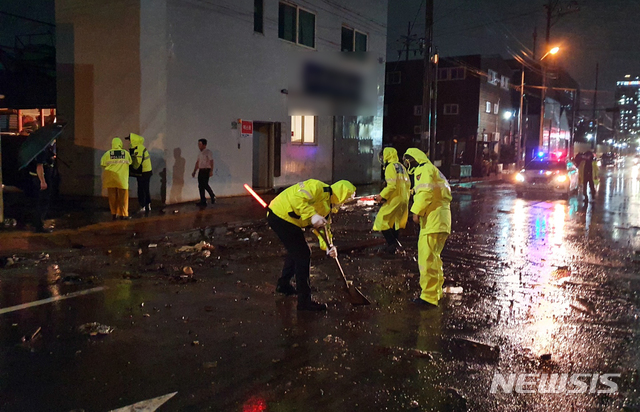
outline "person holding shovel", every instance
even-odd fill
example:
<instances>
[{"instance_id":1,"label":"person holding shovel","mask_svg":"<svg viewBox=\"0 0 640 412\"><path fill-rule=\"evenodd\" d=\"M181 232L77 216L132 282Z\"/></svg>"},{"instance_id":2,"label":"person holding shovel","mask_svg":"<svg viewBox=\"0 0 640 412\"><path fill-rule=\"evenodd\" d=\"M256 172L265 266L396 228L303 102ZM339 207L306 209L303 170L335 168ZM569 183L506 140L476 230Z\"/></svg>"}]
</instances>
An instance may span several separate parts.
<instances>
[{"instance_id":1,"label":"person holding shovel","mask_svg":"<svg viewBox=\"0 0 640 412\"><path fill-rule=\"evenodd\" d=\"M442 262L440 255L451 230L451 218L450 203L452 199L450 187L446 179L422 151L416 148L409 148L402 158L409 173L415 175L413 191L414 203L410 210L413 215L413 221L420 226L418 245L418 261L420 276L421 295L412 301L424 308L436 308L443 293L442 286L444 280Z\"/></svg>"},{"instance_id":2,"label":"person holding shovel","mask_svg":"<svg viewBox=\"0 0 640 412\"><path fill-rule=\"evenodd\" d=\"M373 231L380 231L383 235L387 243L384 253L384 257L390 257L395 255L397 247L399 243L398 237L400 229L404 229L408 219L408 210L410 186L411 184L404 166L400 163L396 149L391 147L386 147L380 154L380 159L385 168L385 186L381 193L375 196L375 200L379 203L383 203L376 217L373 227Z\"/></svg>"},{"instance_id":3,"label":"person holding shovel","mask_svg":"<svg viewBox=\"0 0 640 412\"><path fill-rule=\"evenodd\" d=\"M326 304L316 302L312 300L309 280L311 251L305 239L302 228L311 226L317 229L324 228L330 221L329 213L338 211L340 205L355 196L356 187L345 179L329 185L313 178L293 185L286 189L269 203L267 218L269 225L283 244L287 252L281 277L277 281L276 292L288 295L297 294L298 303L297 310L320 311L326 310ZM326 254L333 258L337 258L337 251L335 247L327 247ZM296 282L295 289L291 284L291 279L295 276Z\"/></svg>"}]
</instances>

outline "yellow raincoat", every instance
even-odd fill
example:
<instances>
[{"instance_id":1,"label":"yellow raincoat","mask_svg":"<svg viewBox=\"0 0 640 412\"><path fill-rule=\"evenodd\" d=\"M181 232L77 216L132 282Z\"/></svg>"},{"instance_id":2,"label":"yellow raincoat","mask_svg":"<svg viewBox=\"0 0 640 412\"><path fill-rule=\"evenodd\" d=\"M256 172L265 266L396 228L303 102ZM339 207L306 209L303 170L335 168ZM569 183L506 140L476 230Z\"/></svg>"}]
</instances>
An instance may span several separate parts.
<instances>
[{"instance_id":1,"label":"yellow raincoat","mask_svg":"<svg viewBox=\"0 0 640 412\"><path fill-rule=\"evenodd\" d=\"M595 157L592 162L593 178L594 184L596 187L599 183L599 168L597 164L597 160ZM581 162L578 169L579 173L579 186L582 187L584 179L584 169L586 160Z\"/></svg>"},{"instance_id":2,"label":"yellow raincoat","mask_svg":"<svg viewBox=\"0 0 640 412\"><path fill-rule=\"evenodd\" d=\"M142 162L142 173L148 172L152 172L152 166L149 153L146 149L144 145L145 138L141 136L133 133L130 134L131 147L134 148L134 152L132 156L132 167L138 168Z\"/></svg>"},{"instance_id":3,"label":"yellow raincoat","mask_svg":"<svg viewBox=\"0 0 640 412\"><path fill-rule=\"evenodd\" d=\"M354 185L345 180L338 181L332 185L328 185L318 180L312 179L308 180L295 184L286 189L270 202L269 208L273 213L282 219L295 225L302 228L311 225L311 217L316 214L326 217L329 215L333 207L336 212L339 205L354 196L356 189Z\"/></svg>"},{"instance_id":4,"label":"yellow raincoat","mask_svg":"<svg viewBox=\"0 0 640 412\"><path fill-rule=\"evenodd\" d=\"M129 152L123 149L123 143L121 139L116 137L117 138L112 139L112 149L106 152L101 159L101 165L104 169L103 176L103 188L112 188L129 189L129 166L132 162Z\"/></svg>"},{"instance_id":5,"label":"yellow raincoat","mask_svg":"<svg viewBox=\"0 0 640 412\"><path fill-rule=\"evenodd\" d=\"M410 148L406 153L417 161L419 165L412 171L415 177L413 192L414 196L414 202L410 212L420 216L420 231L418 245L418 262L420 274L421 299L430 303L436 305L442 296L442 285L444 280L442 262L440 255L444 247L446 240L451 232L451 220L450 203L452 199L450 187L446 179L438 169L432 164L424 153L418 149Z\"/></svg>"},{"instance_id":6,"label":"yellow raincoat","mask_svg":"<svg viewBox=\"0 0 640 412\"><path fill-rule=\"evenodd\" d=\"M381 191L380 196L387 201L381 207L376 217L373 227L373 231L383 231L391 229L397 230L405 228L408 217L408 208L410 187L411 183L407 173L404 167L399 161L396 149L389 147L383 150L383 159L385 166L385 188Z\"/></svg>"}]
</instances>

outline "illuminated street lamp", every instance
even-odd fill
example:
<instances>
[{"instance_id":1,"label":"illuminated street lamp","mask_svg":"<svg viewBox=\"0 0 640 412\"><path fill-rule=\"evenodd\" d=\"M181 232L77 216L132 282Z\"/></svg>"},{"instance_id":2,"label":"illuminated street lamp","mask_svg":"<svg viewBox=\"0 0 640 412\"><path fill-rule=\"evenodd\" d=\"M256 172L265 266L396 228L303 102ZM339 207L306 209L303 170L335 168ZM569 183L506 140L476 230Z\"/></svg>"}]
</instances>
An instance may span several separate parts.
<instances>
[{"instance_id":1,"label":"illuminated street lamp","mask_svg":"<svg viewBox=\"0 0 640 412\"><path fill-rule=\"evenodd\" d=\"M546 88L546 66L544 60L549 54L555 55L561 49L558 47L554 47L547 52L547 53L543 55L540 61L542 72L542 80L541 97L540 120L539 143L539 147L544 150L544 118L545 110Z\"/></svg>"}]
</instances>

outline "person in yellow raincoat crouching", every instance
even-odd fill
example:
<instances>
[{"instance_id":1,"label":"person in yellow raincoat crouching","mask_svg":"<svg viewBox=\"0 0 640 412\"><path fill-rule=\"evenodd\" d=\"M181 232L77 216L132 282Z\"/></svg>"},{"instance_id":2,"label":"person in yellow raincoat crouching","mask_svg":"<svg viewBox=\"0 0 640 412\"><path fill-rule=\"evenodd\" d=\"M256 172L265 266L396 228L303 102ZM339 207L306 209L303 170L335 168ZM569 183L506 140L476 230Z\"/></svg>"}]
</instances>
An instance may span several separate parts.
<instances>
[{"instance_id":1,"label":"person in yellow raincoat crouching","mask_svg":"<svg viewBox=\"0 0 640 412\"><path fill-rule=\"evenodd\" d=\"M375 198L377 202L384 202L379 211L374 222L373 229L382 233L387 243L385 250L387 256L394 255L399 244L399 230L405 228L408 218L408 208L410 187L411 183L405 168L399 161L396 149L391 147L387 147L380 153L385 170L385 187Z\"/></svg>"},{"instance_id":2,"label":"person in yellow raincoat crouching","mask_svg":"<svg viewBox=\"0 0 640 412\"><path fill-rule=\"evenodd\" d=\"M302 228L311 226L317 229L325 228L330 220L330 212L337 212L339 206L354 196L356 190L355 186L346 180L342 180L330 185L315 179L310 179L290 186L272 200L269 205L267 218L269 225L284 245L287 252L282 274L277 283L276 292L288 295L297 294L298 301L297 310L318 311L326 310L326 304L316 302L311 299L311 290L309 280L311 251L305 239ZM333 258L337 257L337 249L333 247L326 247L327 254ZM291 280L295 275L296 287L291 286Z\"/></svg>"}]
</instances>

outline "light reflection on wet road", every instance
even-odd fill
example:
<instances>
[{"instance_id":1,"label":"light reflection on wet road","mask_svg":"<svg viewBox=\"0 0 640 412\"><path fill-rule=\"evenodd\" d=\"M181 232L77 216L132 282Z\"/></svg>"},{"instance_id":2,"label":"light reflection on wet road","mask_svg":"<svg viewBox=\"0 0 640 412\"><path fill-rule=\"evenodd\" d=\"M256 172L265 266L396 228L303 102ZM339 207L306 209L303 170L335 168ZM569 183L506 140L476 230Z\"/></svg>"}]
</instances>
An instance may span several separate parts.
<instances>
[{"instance_id":1,"label":"light reflection on wet road","mask_svg":"<svg viewBox=\"0 0 640 412\"><path fill-rule=\"evenodd\" d=\"M110 253L77 251L54 257L65 273L78 272L81 282L49 285L42 272L48 263L24 263L0 278L0 308L103 285L108 290L0 316L0 410L107 410L178 391L162 410L287 411L465 410L498 411L619 410L625 402L631 411L640 406L637 395L640 360L637 343L640 278L635 250L640 250L640 181L637 167L604 171L595 201L585 206L578 195L566 200L516 197L511 184L485 184L472 191L456 191L452 206L454 230L443 253L446 284L464 287L463 295L447 295L438 311L420 311L407 301L417 293L416 234L410 226L402 239L408 253L404 259L381 260L369 247L340 255L346 272L373 301L374 306L354 309L343 301L333 261L315 255L311 272L318 299L330 303L327 315L296 313L294 300L273 296L273 283L280 270L280 248L274 236L263 224L253 228L263 240L254 244L244 241L249 232L231 232L213 238L219 249L209 259L175 253L178 237L138 254L139 244L126 244ZM561 373L620 372L620 393L612 395L488 394L494 372L506 373ZM336 218L336 240L346 245L369 240L375 206L348 207ZM111 335L96 339L79 335L77 326L94 320L117 328ZM177 275L185 265L193 266L198 282L182 283ZM466 338L499 348L499 356L483 347L464 346ZM20 340L42 326L40 337L29 343Z\"/></svg>"}]
</instances>

